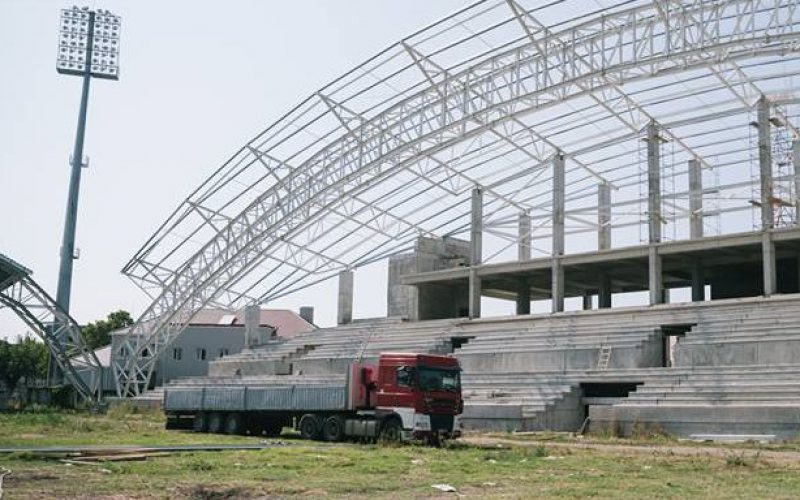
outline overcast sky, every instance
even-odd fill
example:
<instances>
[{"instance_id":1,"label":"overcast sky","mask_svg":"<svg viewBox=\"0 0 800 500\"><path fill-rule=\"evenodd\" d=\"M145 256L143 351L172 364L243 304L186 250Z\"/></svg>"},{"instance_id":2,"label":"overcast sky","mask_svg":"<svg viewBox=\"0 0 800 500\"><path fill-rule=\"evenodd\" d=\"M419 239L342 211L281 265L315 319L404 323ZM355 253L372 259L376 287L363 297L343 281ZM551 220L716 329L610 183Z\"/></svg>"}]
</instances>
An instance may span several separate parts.
<instances>
[{"instance_id":1,"label":"overcast sky","mask_svg":"<svg viewBox=\"0 0 800 500\"><path fill-rule=\"evenodd\" d=\"M122 15L121 76L119 81L92 80L85 151L91 166L83 171L77 237L81 257L75 264L71 313L81 323L103 317L108 312L122 307L138 315L148 303L145 297L119 270L185 196L249 139L318 88L396 41L467 4L462 0L322 0L298 2L241 0L221 2L199 1L108 0L79 3ZM80 78L56 74L55 68L60 9L74 4L48 0L0 0L0 211L0 251L34 270L34 278L54 297L69 173L80 95ZM354 315L364 317L385 314L385 267L357 271ZM335 322L335 284L330 282L269 307L315 305L319 324ZM9 313L0 311L0 337L25 333L26 327Z\"/></svg>"}]
</instances>

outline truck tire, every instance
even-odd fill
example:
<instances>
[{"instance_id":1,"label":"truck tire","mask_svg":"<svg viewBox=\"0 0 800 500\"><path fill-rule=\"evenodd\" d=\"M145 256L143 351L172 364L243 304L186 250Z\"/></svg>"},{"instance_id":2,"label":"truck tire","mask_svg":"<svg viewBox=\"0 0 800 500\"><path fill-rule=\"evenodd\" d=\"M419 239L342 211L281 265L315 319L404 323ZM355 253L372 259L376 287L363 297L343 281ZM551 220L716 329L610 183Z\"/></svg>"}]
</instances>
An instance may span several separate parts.
<instances>
[{"instance_id":1,"label":"truck tire","mask_svg":"<svg viewBox=\"0 0 800 500\"><path fill-rule=\"evenodd\" d=\"M231 435L236 435L243 434L243 429L244 429L242 416L239 413L233 412L227 415L225 422L224 433Z\"/></svg>"},{"instance_id":2,"label":"truck tire","mask_svg":"<svg viewBox=\"0 0 800 500\"><path fill-rule=\"evenodd\" d=\"M214 412L209 415L208 420L208 432L213 433L220 433L223 429L224 421L224 417L222 413L218 412Z\"/></svg>"},{"instance_id":3,"label":"truck tire","mask_svg":"<svg viewBox=\"0 0 800 500\"><path fill-rule=\"evenodd\" d=\"M402 438L402 425L399 419L394 417L390 417L383 422L381 426L380 437L381 440L387 442L399 442Z\"/></svg>"},{"instance_id":4,"label":"truck tire","mask_svg":"<svg viewBox=\"0 0 800 500\"><path fill-rule=\"evenodd\" d=\"M208 415L204 412L199 412L194 416L193 423L193 427L192 427L195 432L208 432Z\"/></svg>"},{"instance_id":5,"label":"truck tire","mask_svg":"<svg viewBox=\"0 0 800 500\"><path fill-rule=\"evenodd\" d=\"M302 439L318 440L320 436L321 426L320 418L313 414L306 414L302 416L298 425Z\"/></svg>"},{"instance_id":6,"label":"truck tire","mask_svg":"<svg viewBox=\"0 0 800 500\"><path fill-rule=\"evenodd\" d=\"M323 436L325 441L334 442L344 441L345 435L345 419L338 415L333 415L326 419L323 426Z\"/></svg>"}]
</instances>

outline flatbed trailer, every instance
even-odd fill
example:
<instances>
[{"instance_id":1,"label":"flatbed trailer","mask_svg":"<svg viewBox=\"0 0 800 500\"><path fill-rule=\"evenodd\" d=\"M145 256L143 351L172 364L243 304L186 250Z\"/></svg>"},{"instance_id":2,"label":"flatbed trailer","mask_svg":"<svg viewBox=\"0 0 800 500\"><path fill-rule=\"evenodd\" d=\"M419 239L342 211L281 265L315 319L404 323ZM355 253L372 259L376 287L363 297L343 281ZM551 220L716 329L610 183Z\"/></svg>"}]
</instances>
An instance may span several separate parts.
<instances>
[{"instance_id":1,"label":"flatbed trailer","mask_svg":"<svg viewBox=\"0 0 800 500\"><path fill-rule=\"evenodd\" d=\"M317 377L306 380L301 376L276 376L266 380L238 380L234 377L221 378L217 381L207 378L195 384L186 383L165 387L164 405L169 427L191 428L199 432L277 436L284 427L295 427L305 439L339 441L349 438L400 440L421 439L432 442L459 437L461 433L459 416L463 410L460 382L460 369L457 359L450 356L398 353L385 353L380 356L377 364L351 363L346 374L323 379Z\"/></svg>"}]
</instances>

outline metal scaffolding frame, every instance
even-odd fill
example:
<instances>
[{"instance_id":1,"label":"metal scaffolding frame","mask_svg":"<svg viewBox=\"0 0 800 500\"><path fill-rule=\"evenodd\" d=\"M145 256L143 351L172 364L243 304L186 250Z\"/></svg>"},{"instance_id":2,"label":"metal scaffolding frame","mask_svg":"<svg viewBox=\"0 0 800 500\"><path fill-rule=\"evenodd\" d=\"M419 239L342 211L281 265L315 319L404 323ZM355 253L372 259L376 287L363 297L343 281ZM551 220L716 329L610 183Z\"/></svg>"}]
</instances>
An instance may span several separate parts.
<instances>
[{"instance_id":1,"label":"metal scaffolding frame","mask_svg":"<svg viewBox=\"0 0 800 500\"><path fill-rule=\"evenodd\" d=\"M471 193L477 185L484 192L483 230L503 243L483 245L495 260L509 259L520 237L515 224L520 211L529 215L536 243L549 238L552 213L552 159L560 150L566 159L565 235L597 232L597 185L612 188L611 219L606 230L640 226L639 160L640 142L650 123L670 145L669 177L686 177L688 160L698 161L714 180L702 192L709 203L702 216L724 218L752 208L743 195L752 183L741 175L741 167L748 164L748 115L762 96L781 101L780 119L795 139L798 104L792 97L792 77L800 66L800 14L796 0L565 0L546 4L516 0L484 0L463 9L394 44L315 93L247 143L183 201L122 270L154 300L120 344L113 367L120 395L138 395L146 386L158 355L179 335L196 312L209 305L231 308L275 299L410 248L419 235L469 235ZM677 183L662 194L664 223L686 225L690 217L688 189Z\"/></svg>"}]
</instances>

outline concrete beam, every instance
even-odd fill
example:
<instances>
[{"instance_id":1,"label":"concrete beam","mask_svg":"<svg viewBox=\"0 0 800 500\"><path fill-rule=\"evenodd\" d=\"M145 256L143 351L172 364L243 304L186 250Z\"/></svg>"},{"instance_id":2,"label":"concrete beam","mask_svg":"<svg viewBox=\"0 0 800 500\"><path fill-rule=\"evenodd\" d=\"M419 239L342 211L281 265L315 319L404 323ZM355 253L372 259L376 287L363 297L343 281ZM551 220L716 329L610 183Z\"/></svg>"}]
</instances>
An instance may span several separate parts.
<instances>
[{"instance_id":1,"label":"concrete beam","mask_svg":"<svg viewBox=\"0 0 800 500\"><path fill-rule=\"evenodd\" d=\"M352 323L353 299L353 283L354 275L352 270L344 270L339 273L338 292L337 324L341 325Z\"/></svg>"},{"instance_id":2,"label":"concrete beam","mask_svg":"<svg viewBox=\"0 0 800 500\"><path fill-rule=\"evenodd\" d=\"M531 259L531 217L529 213L525 212L521 212L519 215L518 224L518 260L522 261Z\"/></svg>"},{"instance_id":3,"label":"concrete beam","mask_svg":"<svg viewBox=\"0 0 800 500\"><path fill-rule=\"evenodd\" d=\"M763 95L759 100L757 106L758 147L761 197L760 195L761 215L761 226L762 230L767 230L774 227L774 214L772 206L773 192L771 142L771 126L770 122L771 106L767 98Z\"/></svg>"},{"instance_id":4,"label":"concrete beam","mask_svg":"<svg viewBox=\"0 0 800 500\"><path fill-rule=\"evenodd\" d=\"M661 242L662 233L661 230L662 221L661 208L661 173L660 169L661 157L661 140L656 122L652 121L647 125L647 149L648 193L648 215L649 241L651 244Z\"/></svg>"},{"instance_id":5,"label":"concrete beam","mask_svg":"<svg viewBox=\"0 0 800 500\"><path fill-rule=\"evenodd\" d=\"M565 159L562 153L558 152L553 159L553 186L552 193L553 197L552 208L553 212L552 233L552 289L551 293L552 301L552 312L559 312L564 310L564 272L561 260L565 250L564 229L565 195Z\"/></svg>"},{"instance_id":6,"label":"concrete beam","mask_svg":"<svg viewBox=\"0 0 800 500\"><path fill-rule=\"evenodd\" d=\"M483 193L481 187L477 187L472 190L471 203L471 243L469 283L469 317L472 319L481 317L481 279L478 273L478 267L482 261L483 203Z\"/></svg>"},{"instance_id":7,"label":"concrete beam","mask_svg":"<svg viewBox=\"0 0 800 500\"><path fill-rule=\"evenodd\" d=\"M688 161L689 187L690 228L690 239L702 238L704 233L703 220L703 196L702 165L698 160L694 159Z\"/></svg>"}]
</instances>

